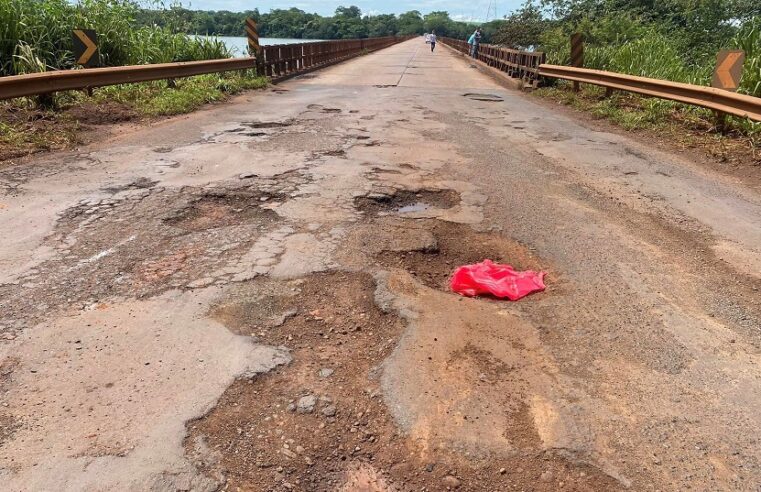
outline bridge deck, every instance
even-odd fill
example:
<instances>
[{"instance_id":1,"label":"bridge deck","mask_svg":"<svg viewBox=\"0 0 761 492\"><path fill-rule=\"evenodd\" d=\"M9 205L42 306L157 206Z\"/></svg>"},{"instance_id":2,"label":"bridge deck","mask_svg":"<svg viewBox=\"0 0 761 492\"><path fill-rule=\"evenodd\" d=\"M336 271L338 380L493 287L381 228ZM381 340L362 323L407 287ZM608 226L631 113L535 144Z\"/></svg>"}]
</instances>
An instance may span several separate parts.
<instances>
[{"instance_id":1,"label":"bridge deck","mask_svg":"<svg viewBox=\"0 0 761 492\"><path fill-rule=\"evenodd\" d=\"M421 40L413 40L190 115L125 132L107 142L70 152L44 155L0 173L0 303L0 390L0 480L11 490L213 489L226 481L228 490L296 489L439 490L577 489L750 490L761 481L758 439L761 422L761 304L761 198L758 190L699 163L616 133L596 129L521 93L505 89L441 45L433 54ZM447 278L456 266L488 259L547 272L547 291L516 302L461 298L447 291Z\"/></svg>"}]
</instances>

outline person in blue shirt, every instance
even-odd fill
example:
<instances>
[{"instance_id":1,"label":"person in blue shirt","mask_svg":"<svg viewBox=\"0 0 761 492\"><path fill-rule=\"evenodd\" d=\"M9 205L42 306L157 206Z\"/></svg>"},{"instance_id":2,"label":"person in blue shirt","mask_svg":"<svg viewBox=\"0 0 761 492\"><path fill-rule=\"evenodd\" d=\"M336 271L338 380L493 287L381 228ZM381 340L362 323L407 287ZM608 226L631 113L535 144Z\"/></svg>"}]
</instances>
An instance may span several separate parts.
<instances>
[{"instance_id":1,"label":"person in blue shirt","mask_svg":"<svg viewBox=\"0 0 761 492\"><path fill-rule=\"evenodd\" d=\"M480 26L473 33L468 40L468 44L470 45L470 53L473 58L478 58L478 50L482 36Z\"/></svg>"}]
</instances>

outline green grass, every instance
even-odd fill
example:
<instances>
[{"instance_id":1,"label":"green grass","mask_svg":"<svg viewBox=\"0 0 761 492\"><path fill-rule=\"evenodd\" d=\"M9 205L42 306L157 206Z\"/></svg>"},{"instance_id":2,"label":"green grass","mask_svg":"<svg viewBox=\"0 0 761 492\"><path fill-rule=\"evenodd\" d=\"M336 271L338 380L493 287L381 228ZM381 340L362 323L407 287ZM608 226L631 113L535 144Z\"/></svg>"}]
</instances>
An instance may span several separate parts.
<instances>
[{"instance_id":1,"label":"green grass","mask_svg":"<svg viewBox=\"0 0 761 492\"><path fill-rule=\"evenodd\" d=\"M72 30L76 28L94 29L98 36L100 63L104 66L111 66L197 60L229 57L230 53L224 44L215 39L195 39L181 32L172 22L174 11L170 9L165 12L169 21L167 26L138 27L136 20L140 5L130 0L79 0L73 3L66 0L0 0L0 76L54 69L69 69L74 67ZM42 68L36 63L28 63L39 59Z\"/></svg>"},{"instance_id":2,"label":"green grass","mask_svg":"<svg viewBox=\"0 0 761 492\"><path fill-rule=\"evenodd\" d=\"M120 110L139 117L149 118L187 113L195 110L206 104L224 100L230 96L245 91L267 87L268 79L257 76L250 71L203 75L175 80L174 88L166 81L160 81L113 86L96 89L91 97L79 91L56 94L57 109L53 110L40 109L33 99L21 98L0 103L0 162L43 150L64 149L80 142L82 138L82 125L75 115L83 111L107 113L117 104Z\"/></svg>"},{"instance_id":3,"label":"green grass","mask_svg":"<svg viewBox=\"0 0 761 492\"><path fill-rule=\"evenodd\" d=\"M148 83L123 85L108 87L96 90L93 98L95 102L103 102L110 101L122 103L133 108L140 114L148 116L162 116L180 114L190 112L208 103L220 101L231 95L247 90L265 88L269 82L263 77L258 77L248 71L243 73L211 74L175 80L174 87L169 87L168 81L160 81Z\"/></svg>"},{"instance_id":4,"label":"green grass","mask_svg":"<svg viewBox=\"0 0 761 492\"><path fill-rule=\"evenodd\" d=\"M586 34L588 41L585 45L585 67L659 79L708 86L715 64L715 55L698 55L685 53L679 46L678 36L671 36L654 26L644 26L631 19L620 18L592 25L583 25L578 28ZM676 119L686 123L705 122L710 128L715 116L709 111L698 107L681 105L673 102L636 96L615 96L610 99L581 97L571 94L566 98L559 95L555 89L545 90L554 98L575 106L580 105L597 116L607 118L628 129L649 128L663 122ZM757 17L744 23L732 38L725 41L725 48L741 48L747 53L743 74L738 92L761 98L761 17ZM542 47L547 53L549 63L568 64L570 49L567 30L556 28L545 33ZM728 118L729 130L747 138L757 147L761 139L761 123L755 123L746 119ZM600 89L584 90L587 96L595 94ZM559 84L560 89L567 86Z\"/></svg>"},{"instance_id":5,"label":"green grass","mask_svg":"<svg viewBox=\"0 0 761 492\"><path fill-rule=\"evenodd\" d=\"M647 98L634 94L623 92L615 92L609 97L605 97L605 88L582 84L580 92L576 93L571 90L571 83L562 81L555 86L541 88L532 92L536 96L552 100L590 114L599 119L605 119L628 131L646 131L678 141L688 138L700 140L714 138L735 140L739 142L747 142L747 146L754 154L761 145L761 125L734 118L734 123L727 135L719 135L713 132L716 120L712 111L701 108L653 98Z\"/></svg>"}]
</instances>

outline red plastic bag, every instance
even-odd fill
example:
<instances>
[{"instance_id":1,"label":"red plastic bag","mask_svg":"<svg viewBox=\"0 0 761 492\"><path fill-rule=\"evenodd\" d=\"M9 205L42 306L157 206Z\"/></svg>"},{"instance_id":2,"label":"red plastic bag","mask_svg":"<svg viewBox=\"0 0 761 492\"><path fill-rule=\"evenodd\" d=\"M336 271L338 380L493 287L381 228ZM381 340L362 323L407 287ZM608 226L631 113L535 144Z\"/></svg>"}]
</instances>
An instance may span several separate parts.
<instances>
[{"instance_id":1,"label":"red plastic bag","mask_svg":"<svg viewBox=\"0 0 761 492\"><path fill-rule=\"evenodd\" d=\"M481 263L459 267L452 276L450 284L452 291L470 297L485 294L490 294L498 298L507 298L514 301L532 293L545 290L544 277L547 272L521 271L515 271L511 265L503 264L496 264L487 259Z\"/></svg>"}]
</instances>

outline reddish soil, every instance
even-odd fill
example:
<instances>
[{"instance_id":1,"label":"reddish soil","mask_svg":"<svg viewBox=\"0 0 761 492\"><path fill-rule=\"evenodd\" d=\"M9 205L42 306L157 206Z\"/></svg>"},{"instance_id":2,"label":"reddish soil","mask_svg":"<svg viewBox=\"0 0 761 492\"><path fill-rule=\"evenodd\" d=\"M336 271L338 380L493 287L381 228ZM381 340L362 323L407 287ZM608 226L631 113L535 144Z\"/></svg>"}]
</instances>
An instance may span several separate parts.
<instances>
[{"instance_id":1,"label":"reddish soil","mask_svg":"<svg viewBox=\"0 0 761 492\"><path fill-rule=\"evenodd\" d=\"M612 478L559 452L543 452L528 413L520 411L507 430L522 448L510 457L485 460L466 457L450 450L437 449L424 460L421 448L397 429L383 400L378 379L382 361L390 354L404 328L398 317L380 311L373 302L374 282L367 274L324 273L278 286L270 281L251 281L214 309L212 314L236 333L252 333L263 343L292 346L292 364L255 378L239 380L226 391L215 408L206 416L190 424L185 450L208 475L225 477L228 490L364 490L368 491L413 490L558 490L611 490L619 487ZM478 358L487 377L510 369L466 350L452 356L450 363L454 368L462 358ZM315 396L314 408L306 412L298 407L301 397Z\"/></svg>"}]
</instances>

